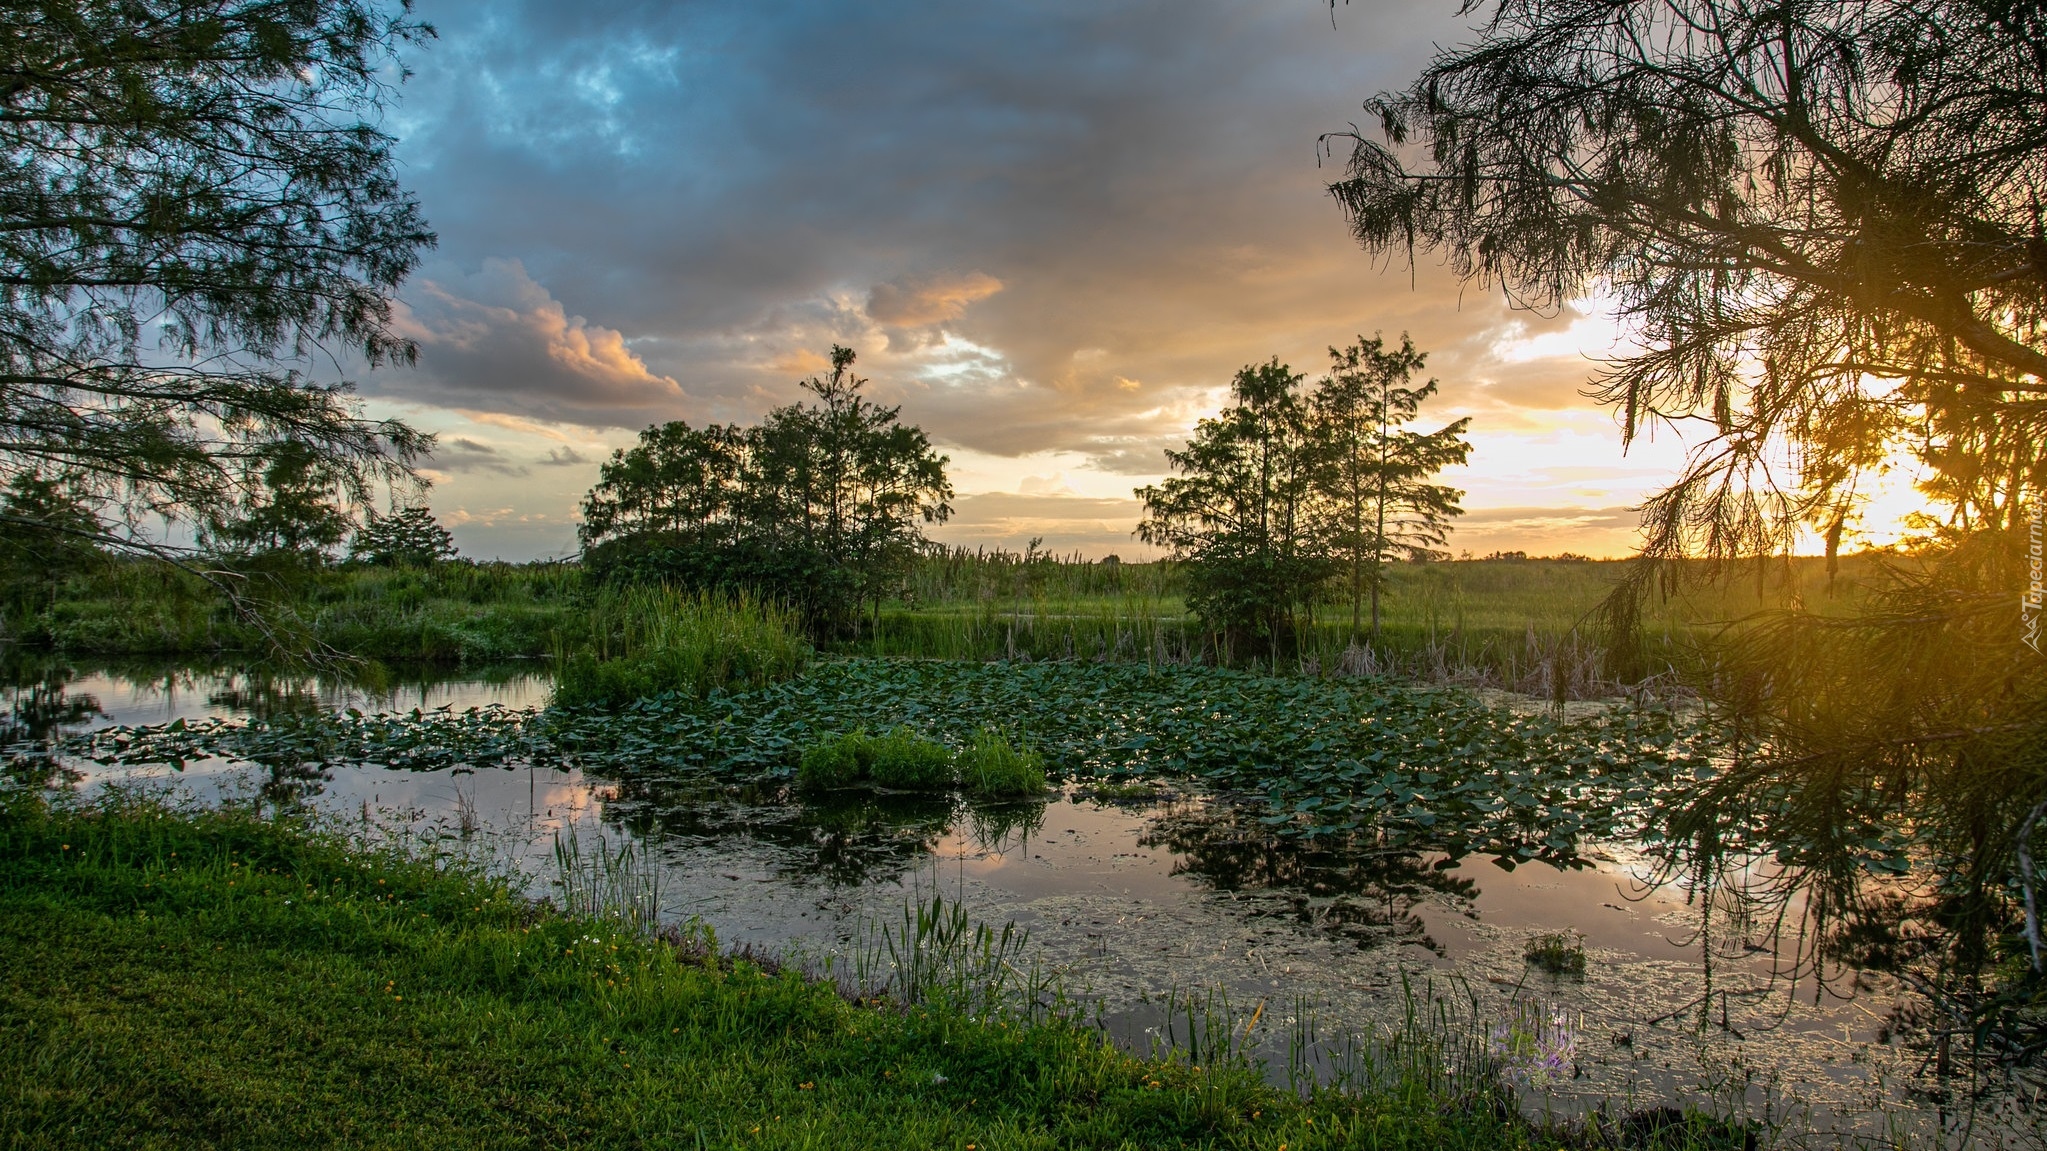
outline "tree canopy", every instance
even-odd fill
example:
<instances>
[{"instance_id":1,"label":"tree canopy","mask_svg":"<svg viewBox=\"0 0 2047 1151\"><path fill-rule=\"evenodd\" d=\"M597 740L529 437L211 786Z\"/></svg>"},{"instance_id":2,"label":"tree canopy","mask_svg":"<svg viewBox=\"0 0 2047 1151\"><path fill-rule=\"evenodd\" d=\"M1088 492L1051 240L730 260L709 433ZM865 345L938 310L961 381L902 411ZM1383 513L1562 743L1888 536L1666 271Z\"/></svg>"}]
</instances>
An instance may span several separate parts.
<instances>
[{"instance_id":1,"label":"tree canopy","mask_svg":"<svg viewBox=\"0 0 2047 1151\"><path fill-rule=\"evenodd\" d=\"M415 348L392 324L391 295L433 240L414 198L399 183L390 137L377 126L402 50L433 35L408 10L354 0L41 0L9 6L0 23L0 144L10 161L0 172L0 478L57 472L101 503L203 519L235 504L283 453L308 454L355 500L380 481L403 480L431 440L399 422L364 419L345 384L317 382L307 374L318 354L376 364L413 359Z\"/></svg>"},{"instance_id":2,"label":"tree canopy","mask_svg":"<svg viewBox=\"0 0 2047 1151\"><path fill-rule=\"evenodd\" d=\"M427 566L455 559L459 553L452 534L435 519L427 506L418 503L381 515L373 509L367 510L362 524L350 539L350 558L356 561L378 566Z\"/></svg>"},{"instance_id":3,"label":"tree canopy","mask_svg":"<svg viewBox=\"0 0 2047 1151\"><path fill-rule=\"evenodd\" d=\"M2047 351L2042 326L2047 252L2040 207L2047 182L2047 10L2012 0L1791 0L1765 5L1716 0L1501 0L1474 43L1440 52L1409 87L1368 101L1381 139L1351 132L1347 175L1331 189L1365 248L1387 254L1438 253L1458 276L1498 286L1519 304L1549 309L1586 295L1609 295L1640 346L1595 381L1596 396L1617 408L1629 439L1657 420L1681 425L1697 445L1687 474L1647 508L1647 554L1732 556L1781 552L1802 528L1839 538L1870 468L1895 449L1917 453L1950 523L2017 526L2020 506L2047 482L2039 446L2047 429Z\"/></svg>"},{"instance_id":4,"label":"tree canopy","mask_svg":"<svg viewBox=\"0 0 2047 1151\"><path fill-rule=\"evenodd\" d=\"M923 430L900 422L900 409L877 405L861 394L866 382L852 373L855 352L835 345L829 374L801 381L815 402L777 407L757 426L711 425L697 429L679 420L645 429L634 448L613 453L584 502L580 537L594 568L607 575L669 579L689 586L740 586L809 605L818 622L840 626L851 604L878 601L923 541L922 526L949 517L952 488L945 475L946 457L935 452Z\"/></svg>"},{"instance_id":5,"label":"tree canopy","mask_svg":"<svg viewBox=\"0 0 2047 1151\"><path fill-rule=\"evenodd\" d=\"M1459 419L1429 434L1408 429L1423 403L1438 391L1435 379L1410 387L1412 375L1426 366L1426 358L1404 334L1399 348L1388 348L1381 337L1363 338L1346 349L1330 349L1332 368L1315 393L1313 423L1327 457L1317 481L1331 552L1348 567L1353 640L1361 634L1360 603L1369 594L1371 636L1378 636L1385 564L1396 559L1415 561L1449 558L1443 550L1451 520L1462 513L1462 492L1434 480L1443 469L1467 461L1471 445L1463 438L1470 419Z\"/></svg>"},{"instance_id":6,"label":"tree canopy","mask_svg":"<svg viewBox=\"0 0 2047 1151\"><path fill-rule=\"evenodd\" d=\"M1135 533L1144 541L1166 547L1189 564L1187 602L1191 610L1233 635L1265 638L1275 651L1291 638L1297 619L1334 567L1321 541L1315 514L1317 477L1327 458L1315 436L1303 376L1276 360L1244 367L1231 382L1232 404L1213 418L1200 420L1184 450L1167 450L1168 465L1181 474L1137 490L1146 512Z\"/></svg>"},{"instance_id":7,"label":"tree canopy","mask_svg":"<svg viewBox=\"0 0 2047 1151\"><path fill-rule=\"evenodd\" d=\"M1312 387L1279 360L1243 368L1231 382L1233 404L1211 419L1201 420L1185 449L1166 452L1176 476L1136 491L1146 510L1136 534L1189 562L1188 604L1197 614L1235 636L1262 636L1275 653L1287 643L1332 576L1348 568L1354 633L1364 596L1369 591L1375 636L1384 565L1395 559L1435 559L1463 493L1433 481L1438 472L1468 458L1464 419L1429 434L1406 430L1437 385L1405 386L1426 361L1405 336L1399 349L1388 350L1381 338L1360 339L1346 350L1331 349L1332 371Z\"/></svg>"}]
</instances>

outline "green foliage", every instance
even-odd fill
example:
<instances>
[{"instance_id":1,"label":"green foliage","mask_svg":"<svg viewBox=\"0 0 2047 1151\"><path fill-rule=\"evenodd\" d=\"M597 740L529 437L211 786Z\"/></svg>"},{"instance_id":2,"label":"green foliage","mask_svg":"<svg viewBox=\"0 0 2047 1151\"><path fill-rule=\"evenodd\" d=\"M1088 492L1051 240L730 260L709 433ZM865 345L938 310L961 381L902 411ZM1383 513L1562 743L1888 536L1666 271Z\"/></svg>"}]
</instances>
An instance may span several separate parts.
<instances>
[{"instance_id":1,"label":"green foliage","mask_svg":"<svg viewBox=\"0 0 2047 1151\"><path fill-rule=\"evenodd\" d=\"M898 725L877 736L867 737L860 746L859 754L867 777L879 786L900 790L944 790L956 783L952 751L943 744L922 736L906 726Z\"/></svg>"},{"instance_id":2,"label":"green foliage","mask_svg":"<svg viewBox=\"0 0 2047 1151\"><path fill-rule=\"evenodd\" d=\"M337 501L348 491L351 473L345 463L326 457L315 444L288 439L255 451L242 468L239 500L212 508L203 527L202 541L216 551L245 556L286 556L314 563L324 562L327 552L345 539L354 525L353 515Z\"/></svg>"},{"instance_id":3,"label":"green foliage","mask_svg":"<svg viewBox=\"0 0 2047 1151\"><path fill-rule=\"evenodd\" d=\"M1586 969L1586 955L1582 941L1575 935L1568 933L1543 933L1532 937L1524 949L1525 961L1553 975L1583 975Z\"/></svg>"},{"instance_id":4,"label":"green foliage","mask_svg":"<svg viewBox=\"0 0 2047 1151\"><path fill-rule=\"evenodd\" d=\"M2024 633L2012 592L2034 578L2037 535L1983 531L1949 547L1893 563L1859 611L1829 617L1799 606L1760 614L1731 630L1719 647L1708 697L1742 749L1718 778L1674 800L1660 823L1666 857L1695 882L1721 883L1768 914L1804 915L1827 953L1869 965L1910 964L1954 1016L2026 1048L2047 1041L2047 947L2039 937L2040 875L2032 863L2047 853L2047 667ZM1771 860L1768 881L1745 882L1741 868L1758 857ZM1922 864L1930 882L1905 886L1896 878Z\"/></svg>"},{"instance_id":5,"label":"green foliage","mask_svg":"<svg viewBox=\"0 0 2047 1151\"><path fill-rule=\"evenodd\" d=\"M1240 371L1232 386L1234 405L1199 425L1184 451L1168 452L1169 463L1182 474L1136 492L1146 506L1137 534L1185 561L1187 606L1235 646L1240 637L1262 637L1273 659L1298 650L1326 583L1343 567L1350 571L1351 639L1361 638L1360 605L1369 587L1375 638L1386 563L1446 558L1439 549L1462 493L1431 481L1436 472L1468 458L1463 419L1427 435L1404 430L1436 385L1403 386L1426 360L1406 339L1396 352L1362 336L1356 346L1332 353L1333 371L1311 390L1301 389L1302 377L1276 361Z\"/></svg>"},{"instance_id":6,"label":"green foliage","mask_svg":"<svg viewBox=\"0 0 2047 1151\"><path fill-rule=\"evenodd\" d=\"M594 649L577 653L559 662L554 698L556 706L616 708L644 699L676 694L700 699L715 691L746 691L798 673L809 659L810 650L791 614L744 596L679 592L663 588L631 588L608 601L603 611L593 611Z\"/></svg>"},{"instance_id":7,"label":"green foliage","mask_svg":"<svg viewBox=\"0 0 2047 1151\"><path fill-rule=\"evenodd\" d=\"M1431 481L1445 467L1466 463L1471 445L1462 438L1470 420L1460 419L1432 433L1416 433L1403 428L1417 417L1421 403L1437 391L1434 379L1417 388L1405 385L1427 362L1403 333L1401 348L1390 352L1376 335L1341 351L1331 348L1332 369L1314 394L1314 425L1328 456L1316 479L1332 554L1348 567L1352 638L1361 636L1360 605L1368 586L1372 638L1378 638L1386 565L1396 558L1414 562L1449 558L1442 550L1451 517L1462 514L1459 491Z\"/></svg>"},{"instance_id":8,"label":"green foliage","mask_svg":"<svg viewBox=\"0 0 2047 1151\"><path fill-rule=\"evenodd\" d=\"M1042 755L1021 740L1013 743L1004 729L991 725L985 725L975 730L968 744L957 756L956 763L962 786L970 792L994 796L1020 796L1042 793L1048 784Z\"/></svg>"},{"instance_id":9,"label":"green foliage","mask_svg":"<svg viewBox=\"0 0 2047 1151\"><path fill-rule=\"evenodd\" d=\"M0 503L0 586L0 593L11 600L31 596L44 600L55 591L58 580L66 574L96 572L104 558L96 543L104 528L89 499L69 479L49 478L31 471L15 475Z\"/></svg>"},{"instance_id":10,"label":"green foliage","mask_svg":"<svg viewBox=\"0 0 2047 1151\"><path fill-rule=\"evenodd\" d=\"M1015 796L1041 793L1048 784L1042 757L1032 750L1015 746L997 729L989 725L975 731L964 749L956 755L943 744L919 735L905 726L898 726L877 737L863 729L825 737L801 749L795 779L800 787L821 790L845 788L866 781L889 789L917 791L945 790L956 785L971 793L992 796Z\"/></svg>"},{"instance_id":11,"label":"green foliage","mask_svg":"<svg viewBox=\"0 0 2047 1151\"><path fill-rule=\"evenodd\" d=\"M815 789L837 789L854 785L866 777L862 755L868 738L863 730L827 737L802 749L795 778L800 786Z\"/></svg>"},{"instance_id":12,"label":"green foliage","mask_svg":"<svg viewBox=\"0 0 2047 1151\"><path fill-rule=\"evenodd\" d=\"M364 521L351 540L350 557L356 561L378 566L426 566L455 559L458 552L451 533L437 522L426 505L416 504L389 514L379 514L373 508L366 511Z\"/></svg>"},{"instance_id":13,"label":"green foliage","mask_svg":"<svg viewBox=\"0 0 2047 1151\"><path fill-rule=\"evenodd\" d=\"M1170 466L1183 474L1137 491L1146 509L1136 534L1188 562L1186 591L1189 608L1236 641L1263 640L1275 656L1291 646L1298 615L1334 569L1319 541L1313 504L1324 455L1311 423L1309 402L1300 387L1303 377L1277 361L1245 368L1232 380L1232 405L1213 418L1201 420L1185 449L1166 453Z\"/></svg>"},{"instance_id":14,"label":"green foliage","mask_svg":"<svg viewBox=\"0 0 2047 1151\"><path fill-rule=\"evenodd\" d=\"M802 382L817 402L777 408L757 427L715 426L696 430L679 421L644 430L636 447L615 452L584 502L580 534L594 571L604 579L659 580L694 589L737 589L802 605L821 632L844 630L861 603L875 603L899 584L906 566L923 544L919 522L942 522L950 513L944 457L934 452L923 430L899 423L899 409L880 407L859 394L866 381L852 375L853 351L834 346L831 374Z\"/></svg>"},{"instance_id":15,"label":"green foliage","mask_svg":"<svg viewBox=\"0 0 2047 1151\"><path fill-rule=\"evenodd\" d=\"M392 138L376 127L401 68L398 52L433 35L406 12L359 0L318 0L282 5L256 0L83 0L10 5L0 20L0 68L11 78L0 146L10 160L0 178L0 275L8 283L0 318L0 476L53 466L71 473L97 498L233 526L221 538L231 546L313 548L338 541L324 515L296 527L289 509L263 497L235 510L266 469L284 465L359 503L379 481L405 480L428 439L399 422L366 420L344 385L317 383L279 361L307 361L318 349L378 364L412 359L416 348L392 325L391 296L434 237L397 177Z\"/></svg>"},{"instance_id":16,"label":"green foliage","mask_svg":"<svg viewBox=\"0 0 2047 1151\"><path fill-rule=\"evenodd\" d=\"M502 884L435 861L353 846L294 824L225 813L183 813L116 801L76 814L17 800L0 809L0 986L0 1127L24 1151L55 1147L348 1146L427 1148L693 1145L831 1148L1274 1148L1554 1148L1566 1135L1493 1108L1496 1096L1454 1091L1437 1074L1349 1093L1280 1091L1238 1060L1134 1059L1080 1024L997 1005L967 1014L936 993L920 1004L849 1002L829 983L712 953L700 930L654 941L610 922L538 910ZM919 907L890 945L940 992L948 975L930 961L983 946L942 909Z\"/></svg>"}]
</instances>

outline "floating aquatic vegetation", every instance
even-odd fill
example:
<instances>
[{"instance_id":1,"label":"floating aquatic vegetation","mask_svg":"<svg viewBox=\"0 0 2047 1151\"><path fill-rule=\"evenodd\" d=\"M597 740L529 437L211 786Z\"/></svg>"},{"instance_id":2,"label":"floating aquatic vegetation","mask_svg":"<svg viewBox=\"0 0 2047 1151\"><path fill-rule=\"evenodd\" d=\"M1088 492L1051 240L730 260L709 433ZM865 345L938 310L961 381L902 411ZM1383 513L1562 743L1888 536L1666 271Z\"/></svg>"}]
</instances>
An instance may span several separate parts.
<instances>
[{"instance_id":1,"label":"floating aquatic vegetation","mask_svg":"<svg viewBox=\"0 0 2047 1151\"><path fill-rule=\"evenodd\" d=\"M1278 836L1375 836L1434 845L1452 854L1489 852L1508 865L1532 859L1570 863L1583 839L1632 833L1654 798L1714 771L1701 728L1668 710L1624 706L1577 719L1491 706L1466 692L1416 688L1382 681L1320 680L1202 667L1152 668L1081 663L975 664L851 659L826 664L801 677L749 691L659 696L614 712L483 708L374 715L344 714L109 729L77 742L72 749L102 762L181 764L206 755L255 762L375 763L410 769L570 764L613 777L702 777L730 783L789 782L805 749L838 732L906 728L962 746L982 728L1026 722L1048 774L1113 783L1146 778L1194 778L1213 788L1265 793L1264 827Z\"/></svg>"}]
</instances>

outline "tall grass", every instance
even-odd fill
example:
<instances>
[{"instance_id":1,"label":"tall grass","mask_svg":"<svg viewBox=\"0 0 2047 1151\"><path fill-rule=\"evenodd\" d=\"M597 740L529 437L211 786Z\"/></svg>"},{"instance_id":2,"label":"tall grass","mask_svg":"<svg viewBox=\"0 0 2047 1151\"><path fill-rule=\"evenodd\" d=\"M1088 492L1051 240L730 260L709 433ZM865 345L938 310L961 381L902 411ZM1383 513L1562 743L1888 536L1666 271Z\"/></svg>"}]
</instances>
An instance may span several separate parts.
<instances>
[{"instance_id":1,"label":"tall grass","mask_svg":"<svg viewBox=\"0 0 2047 1151\"><path fill-rule=\"evenodd\" d=\"M661 868L628 838L620 841L614 850L601 834L589 848L573 832L555 835L556 886L560 894L560 909L569 917L606 922L642 936L651 936L662 927Z\"/></svg>"},{"instance_id":2,"label":"tall grass","mask_svg":"<svg viewBox=\"0 0 2047 1151\"><path fill-rule=\"evenodd\" d=\"M560 649L554 703L564 706L620 706L639 699L674 693L701 698L714 691L756 688L799 672L812 656L795 613L745 595L693 594L666 588L633 588L602 598L589 609L590 640L582 650Z\"/></svg>"}]
</instances>

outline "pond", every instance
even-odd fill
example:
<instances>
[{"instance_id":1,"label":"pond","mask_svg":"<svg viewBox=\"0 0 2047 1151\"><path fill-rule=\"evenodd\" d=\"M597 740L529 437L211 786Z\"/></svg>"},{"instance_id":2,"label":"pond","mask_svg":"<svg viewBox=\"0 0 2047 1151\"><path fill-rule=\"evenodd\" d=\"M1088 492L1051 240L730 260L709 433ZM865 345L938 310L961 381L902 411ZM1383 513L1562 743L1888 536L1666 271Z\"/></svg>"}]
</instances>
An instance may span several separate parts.
<instances>
[{"instance_id":1,"label":"pond","mask_svg":"<svg viewBox=\"0 0 2047 1151\"><path fill-rule=\"evenodd\" d=\"M1192 998L1222 1013L1281 1077L1310 1031L1329 1043L1395 1023L1412 1004L1440 997L1478 1037L1528 1017L1557 1021L1573 1043L1567 1076L1530 1091L1531 1105L1573 1110L1606 1101L1620 1108L1707 1097L1798 1131L1865 1131L1902 1123L1991 1146L2025 1144L2034 1134L2011 1095L1991 1100L1995 1123L1924 1077L1925 1053L1897 1034L1912 998L1882 973L1842 970L1817 981L1794 927L1780 934L1719 901L1712 917L1682 882L1654 882L1654 860L1637 841L1598 839L1578 843L1579 867L1429 846L1428 840L1359 832L1302 837L1275 826L1271 796L1201 778L1086 777L1036 799L988 803L950 795L802 794L770 774L724 777L567 757L502 767L395 770L375 764L278 771L212 756L168 765L103 765L72 757L51 784L89 789L110 783L171 788L202 801L297 803L383 833L424 836L519 867L542 896L556 875L556 836L610 849L631 842L657 881L663 918L701 917L724 944L819 961L846 954L879 923L899 921L906 902L941 895L984 922L1028 928L1031 956L1094 1006L1105 1028L1139 1050L1182 1025L1169 1007ZM549 681L531 666L450 679L428 671L355 682L268 679L229 667L17 667L0 712L16 737L225 717L542 707ZM1547 936L1567 969L1582 945L1583 971L1549 971L1529 955Z\"/></svg>"}]
</instances>

